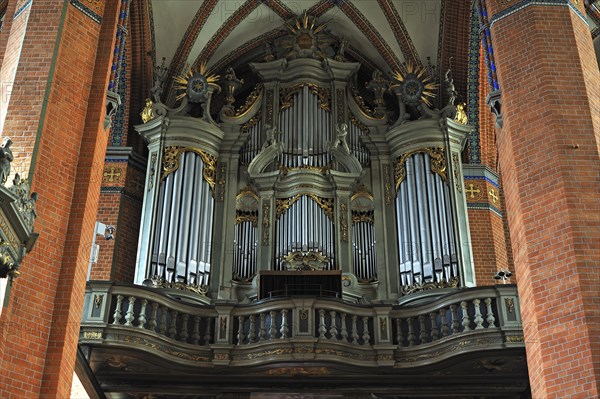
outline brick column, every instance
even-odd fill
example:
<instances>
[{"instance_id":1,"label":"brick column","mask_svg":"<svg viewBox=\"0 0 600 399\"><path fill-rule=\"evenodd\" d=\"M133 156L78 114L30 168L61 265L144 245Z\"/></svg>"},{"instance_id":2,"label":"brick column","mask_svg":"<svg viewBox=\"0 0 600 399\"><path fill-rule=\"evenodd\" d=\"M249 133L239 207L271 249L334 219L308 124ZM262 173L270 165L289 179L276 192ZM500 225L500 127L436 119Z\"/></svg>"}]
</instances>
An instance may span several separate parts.
<instances>
[{"instance_id":1,"label":"brick column","mask_svg":"<svg viewBox=\"0 0 600 399\"><path fill-rule=\"evenodd\" d=\"M69 398L74 367L91 241L93 235L107 136L104 126L106 93L115 32L118 2L91 2L44 0L34 0L30 5L28 20L3 132L13 137L19 151L18 171L28 173L33 189L39 193L35 230L41 234L34 250L27 255L20 268L21 274L12 287L9 306L3 310L0 320L0 397L8 399L25 398ZM27 90L33 81L35 90Z\"/></svg>"},{"instance_id":2,"label":"brick column","mask_svg":"<svg viewBox=\"0 0 600 399\"><path fill-rule=\"evenodd\" d=\"M583 8L583 1L558 1L554 2L487 0L502 97L503 128L498 132L499 156L505 190L506 205L519 291L533 398L598 398L600 375L600 172L600 76L589 30L578 8Z\"/></svg>"}]
</instances>

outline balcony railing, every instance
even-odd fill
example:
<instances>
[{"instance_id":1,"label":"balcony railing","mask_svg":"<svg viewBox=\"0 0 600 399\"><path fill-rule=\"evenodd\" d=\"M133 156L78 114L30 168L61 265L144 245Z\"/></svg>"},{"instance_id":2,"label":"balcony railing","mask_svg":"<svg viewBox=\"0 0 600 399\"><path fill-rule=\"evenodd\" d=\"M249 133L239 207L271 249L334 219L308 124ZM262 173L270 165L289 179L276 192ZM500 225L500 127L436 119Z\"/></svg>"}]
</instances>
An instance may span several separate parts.
<instances>
[{"instance_id":1,"label":"balcony railing","mask_svg":"<svg viewBox=\"0 0 600 399\"><path fill-rule=\"evenodd\" d=\"M160 291L150 288L101 282L90 282L87 289L79 344L95 346L106 345L157 353L178 362L199 362L218 365L241 365L277 361L332 361L377 366L412 367L437 361L463 353L524 346L516 287L509 285L440 291L438 296L413 301L414 305L383 304L357 305L330 298L293 297L267 300L252 304L237 304L224 301L209 305L195 304L171 298Z\"/></svg>"}]
</instances>

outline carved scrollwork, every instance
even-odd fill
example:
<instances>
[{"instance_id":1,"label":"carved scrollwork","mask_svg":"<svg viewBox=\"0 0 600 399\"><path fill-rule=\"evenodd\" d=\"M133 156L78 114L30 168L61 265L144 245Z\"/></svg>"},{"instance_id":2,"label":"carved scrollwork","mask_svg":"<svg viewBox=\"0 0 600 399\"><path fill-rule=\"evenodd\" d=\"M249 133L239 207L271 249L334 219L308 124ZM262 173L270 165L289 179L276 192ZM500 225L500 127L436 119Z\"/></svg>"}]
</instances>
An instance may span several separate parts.
<instances>
[{"instance_id":1,"label":"carved scrollwork","mask_svg":"<svg viewBox=\"0 0 600 399\"><path fill-rule=\"evenodd\" d=\"M328 89L320 87L313 83L299 83L291 86L280 89L280 99L281 97L280 109L283 110L290 108L293 104L293 97L296 92L306 86L309 88L310 92L314 94L318 97L319 101L319 107L327 111L331 111L330 102L330 92Z\"/></svg>"},{"instance_id":2,"label":"carved scrollwork","mask_svg":"<svg viewBox=\"0 0 600 399\"><path fill-rule=\"evenodd\" d=\"M374 223L374 212L375 211L372 210L364 212L353 211L352 214L352 220L353 224L362 222L372 224Z\"/></svg>"},{"instance_id":3,"label":"carved scrollwork","mask_svg":"<svg viewBox=\"0 0 600 399\"><path fill-rule=\"evenodd\" d=\"M241 106L234 112L231 110L224 109L225 116L235 118L242 118L253 108L255 104L261 100L264 88L263 84L259 83L247 97L245 103Z\"/></svg>"},{"instance_id":4,"label":"carved scrollwork","mask_svg":"<svg viewBox=\"0 0 600 399\"><path fill-rule=\"evenodd\" d=\"M370 131L368 127L358 120L358 119L355 115L351 114L350 119L351 123L358 127L361 131L363 135L369 135L370 133Z\"/></svg>"},{"instance_id":5,"label":"carved scrollwork","mask_svg":"<svg viewBox=\"0 0 600 399\"><path fill-rule=\"evenodd\" d=\"M310 251L306 252L300 251L295 251L287 254L283 259L283 263L287 270L294 270L298 271L311 270L323 270L327 265L329 261L327 257L320 252Z\"/></svg>"},{"instance_id":6,"label":"carved scrollwork","mask_svg":"<svg viewBox=\"0 0 600 399\"><path fill-rule=\"evenodd\" d=\"M276 220L282 215L297 201L303 196L307 196L315 201L319 207L323 210L330 221L333 221L334 212L333 199L329 198L322 198L317 196L313 194L298 194L292 197L283 199L276 199Z\"/></svg>"},{"instance_id":7,"label":"carved scrollwork","mask_svg":"<svg viewBox=\"0 0 600 399\"><path fill-rule=\"evenodd\" d=\"M257 114L251 118L245 123L242 125L240 129L240 133L244 134L248 134L248 133L252 127L256 125L260 119L260 114Z\"/></svg>"},{"instance_id":8,"label":"carved scrollwork","mask_svg":"<svg viewBox=\"0 0 600 399\"><path fill-rule=\"evenodd\" d=\"M444 153L444 148L440 147L435 147L433 148L426 148L414 150L406 153L396 159L395 164L395 170L394 174L396 191L400 186L400 184L406 179L406 168L405 164L407 159L411 156L417 153L429 153L431 170L436 173L445 181L447 177L446 173L447 165Z\"/></svg>"},{"instance_id":9,"label":"carved scrollwork","mask_svg":"<svg viewBox=\"0 0 600 399\"><path fill-rule=\"evenodd\" d=\"M442 280L438 282L428 282L416 283L412 285L403 286L401 289L402 294L406 295L417 292L424 291L437 288L455 288L459 286L459 281L457 277L453 277L448 281Z\"/></svg>"},{"instance_id":10,"label":"carved scrollwork","mask_svg":"<svg viewBox=\"0 0 600 399\"><path fill-rule=\"evenodd\" d=\"M341 202L340 207L340 216L339 214L340 219L341 239L342 241L347 242L348 240L348 232L347 211L347 206L346 202Z\"/></svg>"},{"instance_id":11,"label":"carved scrollwork","mask_svg":"<svg viewBox=\"0 0 600 399\"><path fill-rule=\"evenodd\" d=\"M170 174L175 172L180 167L180 155L186 152L193 152L200 156L204 164L203 171L203 177L213 191L215 187L216 173L216 165L217 161L216 157L196 148L190 147L181 147L173 146L165 148L165 152L163 158L163 167L161 179L164 180Z\"/></svg>"},{"instance_id":12,"label":"carved scrollwork","mask_svg":"<svg viewBox=\"0 0 600 399\"><path fill-rule=\"evenodd\" d=\"M203 284L199 285L195 284L186 284L182 282L169 282L165 279L161 277L155 275L150 278L153 288L169 288L176 289L184 291L188 291L197 293L205 297L208 291L208 286Z\"/></svg>"}]
</instances>

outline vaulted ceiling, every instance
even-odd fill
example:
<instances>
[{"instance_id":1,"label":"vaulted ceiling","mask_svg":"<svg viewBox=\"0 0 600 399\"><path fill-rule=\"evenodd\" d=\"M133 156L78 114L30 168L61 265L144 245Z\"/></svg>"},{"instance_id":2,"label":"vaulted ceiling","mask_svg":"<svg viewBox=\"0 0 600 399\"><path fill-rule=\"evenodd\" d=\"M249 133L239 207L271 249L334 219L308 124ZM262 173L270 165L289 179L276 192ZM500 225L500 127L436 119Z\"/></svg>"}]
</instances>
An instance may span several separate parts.
<instances>
[{"instance_id":1,"label":"vaulted ceiling","mask_svg":"<svg viewBox=\"0 0 600 399\"><path fill-rule=\"evenodd\" d=\"M164 58L171 78L183 70L186 65L198 66L205 61L211 70L218 73L228 66L240 67L264 55L265 45L286 34L285 23L307 11L309 15L318 17L320 23L326 23L328 32L335 37L342 37L350 42L347 53L353 60L363 63L368 70L379 69L386 73L400 69L404 62L419 66L428 64L439 65L444 69L450 67L450 56L454 57L452 64L458 89L466 92L466 73L470 8L470 2L465 0L362 0L358 1L338 0L303 0L293 1L271 0L207 0L201 1L179 0L148 0L149 9L148 16L153 25L153 53L158 64ZM172 87L167 83L167 90Z\"/></svg>"}]
</instances>

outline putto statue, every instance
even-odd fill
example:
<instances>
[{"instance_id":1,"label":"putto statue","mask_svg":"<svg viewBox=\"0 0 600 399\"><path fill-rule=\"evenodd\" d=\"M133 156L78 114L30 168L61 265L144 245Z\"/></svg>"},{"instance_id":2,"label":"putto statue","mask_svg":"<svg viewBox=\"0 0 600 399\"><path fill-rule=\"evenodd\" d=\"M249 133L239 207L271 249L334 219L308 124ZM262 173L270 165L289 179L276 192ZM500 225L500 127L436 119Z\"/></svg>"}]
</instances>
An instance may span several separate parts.
<instances>
[{"instance_id":1,"label":"putto statue","mask_svg":"<svg viewBox=\"0 0 600 399\"><path fill-rule=\"evenodd\" d=\"M14 159L12 151L10 148L12 141L9 137L5 137L3 143L1 148L0 146L0 183L4 185L6 182L10 173L11 167L11 163Z\"/></svg>"},{"instance_id":2,"label":"putto statue","mask_svg":"<svg viewBox=\"0 0 600 399\"><path fill-rule=\"evenodd\" d=\"M332 148L336 148L341 147L347 154L351 153L347 142L348 128L347 124L343 123L341 123L336 127L337 135L336 139L333 144Z\"/></svg>"}]
</instances>

